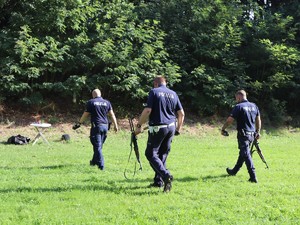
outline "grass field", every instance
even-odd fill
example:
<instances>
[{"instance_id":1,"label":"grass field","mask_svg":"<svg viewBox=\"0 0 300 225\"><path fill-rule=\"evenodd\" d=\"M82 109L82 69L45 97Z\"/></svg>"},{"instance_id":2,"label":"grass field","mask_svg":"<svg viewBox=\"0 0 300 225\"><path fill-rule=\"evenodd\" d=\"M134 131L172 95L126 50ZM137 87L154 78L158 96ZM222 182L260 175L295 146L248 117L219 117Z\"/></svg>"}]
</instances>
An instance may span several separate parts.
<instances>
[{"instance_id":1,"label":"grass field","mask_svg":"<svg viewBox=\"0 0 300 225\"><path fill-rule=\"evenodd\" d=\"M104 153L106 166L105 171L101 171L94 167L89 166L92 150L89 142L87 129L78 133L70 131L71 143L63 143L58 140L58 131L50 129L47 134L51 143L51 148L40 141L35 145L15 146L0 144L0 224L300 224L300 134L299 130L295 132L284 131L280 132L264 132L260 145L270 168L266 170L264 165L256 153L253 157L259 183L255 184L249 183L245 164L239 173L233 177L227 176L225 169L234 165L238 155L235 131L231 131L229 137L222 137L217 129L210 129L208 133L201 125L197 133L192 134L187 132L174 139L168 162L168 167L174 177L173 188L170 193L163 193L162 189L146 187L152 182L153 173L144 156L144 151L146 143L146 133L139 137L139 144L143 166L143 170L131 179L126 180L123 175L130 149L128 132L123 130L117 134L110 133L104 148ZM128 167L133 169L134 165L131 161ZM6 141L8 137L3 136L2 141Z\"/></svg>"}]
</instances>

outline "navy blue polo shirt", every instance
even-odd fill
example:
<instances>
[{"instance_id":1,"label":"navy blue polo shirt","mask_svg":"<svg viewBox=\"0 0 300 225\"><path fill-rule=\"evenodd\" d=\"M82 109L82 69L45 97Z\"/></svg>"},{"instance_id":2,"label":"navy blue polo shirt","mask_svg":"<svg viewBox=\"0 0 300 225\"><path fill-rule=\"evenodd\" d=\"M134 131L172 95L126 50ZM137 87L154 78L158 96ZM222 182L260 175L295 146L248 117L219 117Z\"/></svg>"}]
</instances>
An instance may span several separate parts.
<instances>
[{"instance_id":1,"label":"navy blue polo shirt","mask_svg":"<svg viewBox=\"0 0 300 225\"><path fill-rule=\"evenodd\" d=\"M86 111L90 113L91 115L91 123L95 125L95 126L99 126L101 124L108 124L107 114L112 108L111 103L107 100L106 100L101 97L97 97L92 99L91 99L87 102L86 107Z\"/></svg>"},{"instance_id":2,"label":"navy blue polo shirt","mask_svg":"<svg viewBox=\"0 0 300 225\"><path fill-rule=\"evenodd\" d=\"M182 106L179 99L177 94L173 91L169 89L164 85L160 86L152 89L149 93L149 94L146 107L152 109L151 113L149 117L149 125L153 126L154 125L163 125L169 124L176 121L176 113L177 111L182 109Z\"/></svg>"},{"instance_id":3,"label":"navy blue polo shirt","mask_svg":"<svg viewBox=\"0 0 300 225\"><path fill-rule=\"evenodd\" d=\"M249 100L244 100L236 105L233 109L230 115L232 117L237 121L237 130L239 130L244 129L245 131L254 132L255 130L255 123L256 117L260 115L260 113L258 107L254 103L247 101Z\"/></svg>"}]
</instances>

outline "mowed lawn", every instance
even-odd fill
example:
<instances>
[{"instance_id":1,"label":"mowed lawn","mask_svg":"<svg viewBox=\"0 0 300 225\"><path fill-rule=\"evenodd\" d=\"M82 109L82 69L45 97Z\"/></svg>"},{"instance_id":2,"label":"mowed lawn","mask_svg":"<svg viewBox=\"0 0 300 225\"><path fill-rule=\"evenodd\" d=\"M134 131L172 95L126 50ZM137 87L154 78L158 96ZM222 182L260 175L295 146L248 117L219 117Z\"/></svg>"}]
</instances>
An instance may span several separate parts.
<instances>
[{"instance_id":1,"label":"mowed lawn","mask_svg":"<svg viewBox=\"0 0 300 225\"><path fill-rule=\"evenodd\" d=\"M101 171L88 165L92 154L92 149L88 136L88 129L83 129L76 132L70 130L71 141L67 143L59 141L61 131L50 128L46 134L51 144L50 148L40 140L36 145L16 146L0 144L0 224L187 224L300 224L300 131L264 131L260 144L270 169L266 169L264 164L255 152L253 157L259 183L253 184L248 182L248 175L245 164L237 175L233 177L228 176L225 169L234 165L237 159L238 153L236 138L236 133L231 129L229 138L221 136L217 128L208 130L200 126L197 132L189 132L189 128L185 127L183 134L174 138L170 155L168 161L168 167L174 177L173 188L170 193L163 193L162 189L148 187L152 180L154 174L144 155L144 150L146 145L147 133L141 134L138 139L143 169L134 176L127 174L131 178L127 181L123 174L125 167L133 171L134 162L127 163L130 147L130 136L129 131L123 130L116 134L111 131L104 146L105 166L105 171ZM2 136L2 142L7 140L7 136Z\"/></svg>"}]
</instances>

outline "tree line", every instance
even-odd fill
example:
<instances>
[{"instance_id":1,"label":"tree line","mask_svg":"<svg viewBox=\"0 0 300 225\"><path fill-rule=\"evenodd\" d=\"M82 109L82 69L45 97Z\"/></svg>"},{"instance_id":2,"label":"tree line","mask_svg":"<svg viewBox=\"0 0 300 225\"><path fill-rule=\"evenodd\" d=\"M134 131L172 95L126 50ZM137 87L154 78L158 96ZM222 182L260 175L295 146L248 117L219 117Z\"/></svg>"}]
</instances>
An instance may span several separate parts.
<instances>
[{"instance_id":1,"label":"tree line","mask_svg":"<svg viewBox=\"0 0 300 225\"><path fill-rule=\"evenodd\" d=\"M101 89L104 96L124 109L129 109L144 102L148 92L152 86L152 78L159 73L166 76L169 86L178 92L183 105L190 111L202 116L227 113L234 103L234 93L239 89L245 89L249 94L249 100L256 102L261 109L265 119L271 123L278 125L290 120L296 125L300 126L300 99L300 56L299 52L300 34L300 7L297 0L216 0L112 0L68 0L64 1L52 0L1 0L0 8L0 103L16 103L30 107L44 104L51 99L59 99L67 103L79 104L90 98L90 91L96 87Z\"/></svg>"}]
</instances>

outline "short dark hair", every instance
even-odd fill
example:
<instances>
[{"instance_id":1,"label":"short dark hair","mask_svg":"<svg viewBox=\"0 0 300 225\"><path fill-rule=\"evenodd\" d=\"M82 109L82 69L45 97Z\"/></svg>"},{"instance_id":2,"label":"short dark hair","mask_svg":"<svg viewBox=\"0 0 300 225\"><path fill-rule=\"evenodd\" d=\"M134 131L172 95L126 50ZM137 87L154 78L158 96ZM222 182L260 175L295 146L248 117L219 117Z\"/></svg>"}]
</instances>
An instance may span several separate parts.
<instances>
[{"instance_id":1,"label":"short dark hair","mask_svg":"<svg viewBox=\"0 0 300 225\"><path fill-rule=\"evenodd\" d=\"M166 78L164 76L158 75L160 76L156 76L154 79L154 83L155 82L160 85L160 84L165 83L166 83Z\"/></svg>"}]
</instances>

